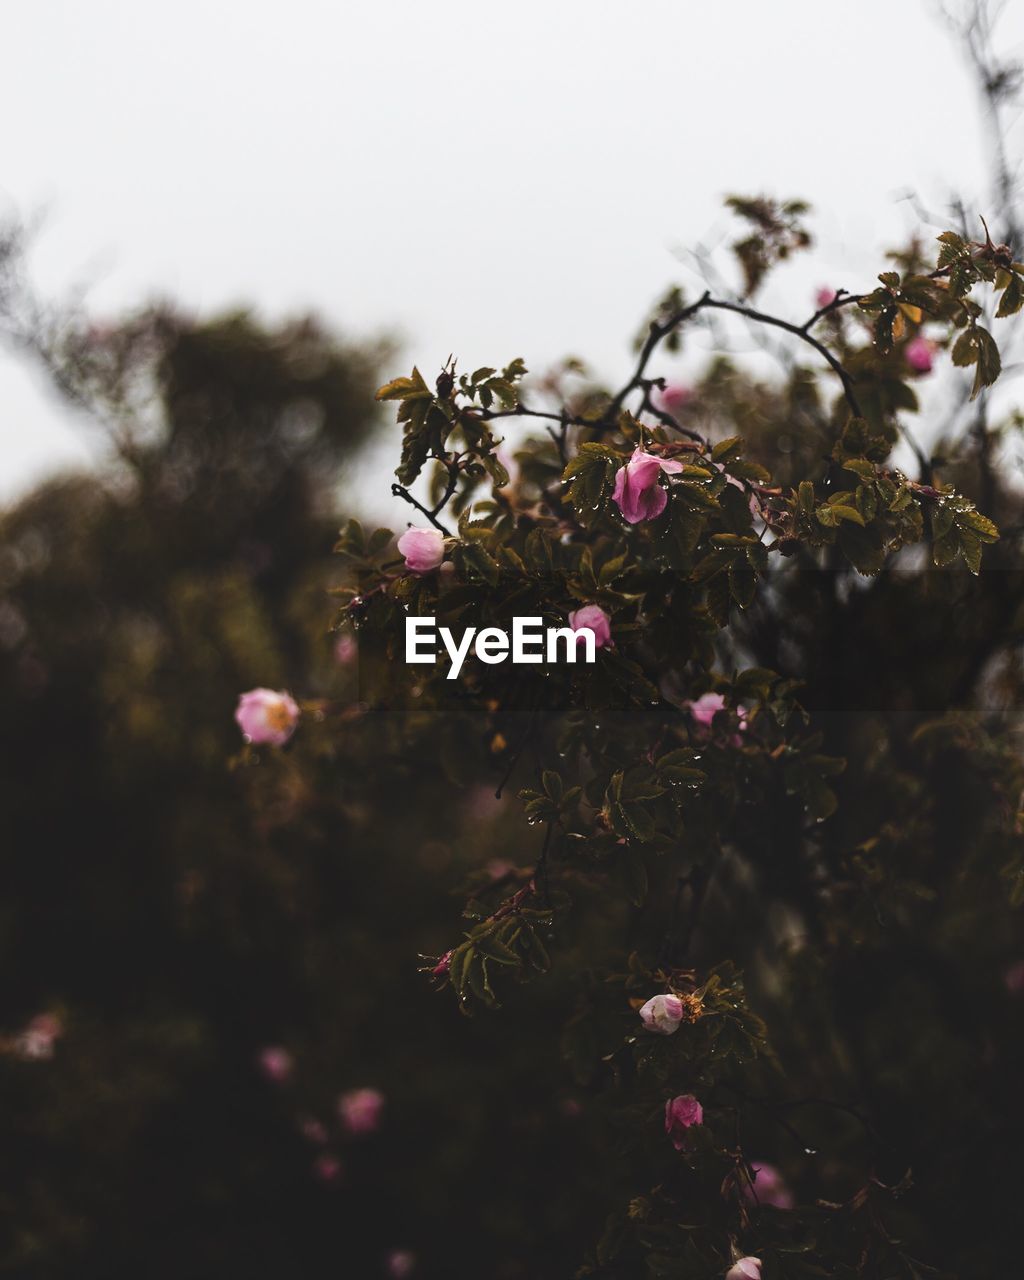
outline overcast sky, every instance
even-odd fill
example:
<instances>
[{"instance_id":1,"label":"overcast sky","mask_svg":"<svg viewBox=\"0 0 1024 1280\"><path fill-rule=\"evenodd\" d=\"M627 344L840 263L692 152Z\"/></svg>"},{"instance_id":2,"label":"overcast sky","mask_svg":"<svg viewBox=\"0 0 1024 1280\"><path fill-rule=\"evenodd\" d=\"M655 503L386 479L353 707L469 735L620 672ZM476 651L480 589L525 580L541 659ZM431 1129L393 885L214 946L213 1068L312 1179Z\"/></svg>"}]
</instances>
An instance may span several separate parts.
<instances>
[{"instance_id":1,"label":"overcast sky","mask_svg":"<svg viewBox=\"0 0 1024 1280\"><path fill-rule=\"evenodd\" d=\"M544 0L345 3L341 0L35 0L4 5L4 71L0 81L0 211L48 215L32 256L35 280L54 297L85 281L99 317L166 294L203 313L246 301L270 318L312 307L349 335L396 332L406 343L401 362L433 370L453 351L464 368L523 355L534 370L571 351L612 373L625 368L629 340L654 298L672 281L694 281L682 250L723 236L721 201L727 191L804 196L815 205L818 245L778 303L802 318L817 283L863 288L879 268L881 252L915 222L904 193L913 188L937 212L952 190L974 195L984 183L984 130L971 82L930 0L715 0ZM89 435L45 395L36 376L0 354L0 498L12 495L56 464L88 456ZM1002 21L1000 45L1011 52L1024 48L1024 4L1013 0Z\"/></svg>"}]
</instances>

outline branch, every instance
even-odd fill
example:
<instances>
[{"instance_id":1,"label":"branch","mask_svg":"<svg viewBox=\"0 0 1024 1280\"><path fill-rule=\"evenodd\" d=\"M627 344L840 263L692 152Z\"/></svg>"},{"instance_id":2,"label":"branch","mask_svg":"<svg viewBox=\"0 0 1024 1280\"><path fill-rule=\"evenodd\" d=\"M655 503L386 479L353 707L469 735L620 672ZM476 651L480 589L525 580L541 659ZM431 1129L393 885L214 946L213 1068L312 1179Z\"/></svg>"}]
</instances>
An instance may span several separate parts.
<instances>
[{"instance_id":1,"label":"branch","mask_svg":"<svg viewBox=\"0 0 1024 1280\"><path fill-rule=\"evenodd\" d=\"M453 490L453 485L440 505L432 510L427 508L414 497L409 490L397 482L392 482L391 491L393 495L401 498L410 504L429 520L433 526L447 536L453 536L450 531L442 522L437 519L437 513L444 505Z\"/></svg>"},{"instance_id":2,"label":"branch","mask_svg":"<svg viewBox=\"0 0 1024 1280\"><path fill-rule=\"evenodd\" d=\"M858 299L852 294L843 299L837 299L818 312L802 327L782 319L741 304L713 298L707 290L696 302L680 309L661 322L652 321L648 335L641 349L636 368L631 379L612 400L604 417L605 422L615 420L628 396L635 390L644 388L646 369L651 357L663 339L681 324L707 309L728 311L759 323L778 328L794 335L813 348L827 363L840 380L845 397L855 417L862 416L853 386L853 379L835 355L808 331L823 314Z\"/></svg>"}]
</instances>

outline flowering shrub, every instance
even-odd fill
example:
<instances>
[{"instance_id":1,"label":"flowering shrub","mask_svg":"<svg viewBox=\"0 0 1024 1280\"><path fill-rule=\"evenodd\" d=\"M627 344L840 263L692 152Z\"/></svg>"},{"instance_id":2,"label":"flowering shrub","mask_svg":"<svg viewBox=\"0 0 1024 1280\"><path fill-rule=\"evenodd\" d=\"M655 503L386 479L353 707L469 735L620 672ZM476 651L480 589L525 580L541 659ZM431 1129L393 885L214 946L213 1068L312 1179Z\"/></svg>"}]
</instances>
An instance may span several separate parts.
<instances>
[{"instance_id":1,"label":"flowering shrub","mask_svg":"<svg viewBox=\"0 0 1024 1280\"><path fill-rule=\"evenodd\" d=\"M406 734L431 733L455 785L478 772L475 743L488 743L498 795L517 782L524 821L519 866L477 883L465 907L465 930L423 968L468 1013L499 1008L519 985L562 971L562 1043L573 1072L618 1136L618 1178L628 1190L578 1274L610 1277L919 1276L924 1265L895 1228L914 1181L912 1154L877 1136L880 1042L846 988L857 955L884 954L895 932L918 938L949 874L965 877L1002 858L1008 899L1021 897L1019 797L1024 775L997 713L986 730L970 706L988 649L965 684L954 641L927 696L891 692L916 681L905 654L936 645L952 600L969 601L998 527L954 481L965 469L956 452L926 454L904 423L919 402L907 379L929 376L941 351L973 372L972 399L997 380L1001 360L985 311L994 300L997 324L1024 304L1024 268L1004 245L945 232L930 264L913 247L866 292L822 291L817 312L801 324L708 291L689 301L674 289L653 314L627 384L612 392L595 385L540 403L523 391L524 361L461 375L451 360L430 385L417 369L382 386L378 399L396 403L405 438L394 491L416 509L420 525L401 536L396 567L389 533L348 524L337 547L350 569L337 624L358 637L361 706L387 708ZM446 664L406 667L400 659L406 614L483 629L524 615L593 628L599 648L594 666L500 666L467 656L453 693ZM795 351L784 389L763 389L720 360L686 396L670 395L655 363L713 312L788 334ZM749 294L760 288L778 260L810 244L799 202L734 201L755 231L736 246ZM940 757L990 791L969 842L992 852L921 859L946 837L944 798L926 783ZM498 431L540 425L515 453L517 480L511 485ZM904 619L906 647L879 636L874 611ZM913 1053L901 1047L887 1069L910 1085ZM759 1156L762 1145L792 1169L793 1184ZM866 643L874 655L854 676L849 654ZM423 501L410 488L426 470L431 490ZM788 1016L778 1048L774 1011ZM958 914L952 935L976 927ZM429 573L448 555L444 581ZM531 855L529 827L543 832Z\"/></svg>"}]
</instances>

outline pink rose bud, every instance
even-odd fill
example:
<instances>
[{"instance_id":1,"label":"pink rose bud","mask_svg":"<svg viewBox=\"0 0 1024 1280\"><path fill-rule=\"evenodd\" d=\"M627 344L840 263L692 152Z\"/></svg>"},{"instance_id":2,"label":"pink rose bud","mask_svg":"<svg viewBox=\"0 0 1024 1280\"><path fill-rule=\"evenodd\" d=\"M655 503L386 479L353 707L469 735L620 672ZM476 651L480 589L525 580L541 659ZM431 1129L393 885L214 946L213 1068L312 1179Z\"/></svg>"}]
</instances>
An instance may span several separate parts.
<instances>
[{"instance_id":1,"label":"pink rose bud","mask_svg":"<svg viewBox=\"0 0 1024 1280\"><path fill-rule=\"evenodd\" d=\"M667 1035L673 1034L680 1026L684 1011L682 1001L676 996L668 994L659 994L648 1000L638 1011L644 1025L647 1029L658 1034Z\"/></svg>"},{"instance_id":2,"label":"pink rose bud","mask_svg":"<svg viewBox=\"0 0 1024 1280\"><path fill-rule=\"evenodd\" d=\"M241 695L235 713L235 719L247 741L254 744L284 745L292 736L300 716L300 708L288 693L275 691L264 688L256 688Z\"/></svg>"},{"instance_id":3,"label":"pink rose bud","mask_svg":"<svg viewBox=\"0 0 1024 1280\"><path fill-rule=\"evenodd\" d=\"M338 1180L342 1171L342 1166L336 1157L328 1153L323 1153L313 1162L313 1169L316 1176L321 1182L332 1183Z\"/></svg>"},{"instance_id":4,"label":"pink rose bud","mask_svg":"<svg viewBox=\"0 0 1024 1280\"><path fill-rule=\"evenodd\" d=\"M405 558L406 567L414 573L427 573L437 568L444 560L444 535L437 529L409 528L399 539L397 545L399 551Z\"/></svg>"},{"instance_id":5,"label":"pink rose bud","mask_svg":"<svg viewBox=\"0 0 1024 1280\"><path fill-rule=\"evenodd\" d=\"M658 393L657 402L660 408L671 414L685 408L694 399L694 392L690 387L683 384L667 384L664 389Z\"/></svg>"},{"instance_id":6,"label":"pink rose bud","mask_svg":"<svg viewBox=\"0 0 1024 1280\"><path fill-rule=\"evenodd\" d=\"M666 1102L665 1113L665 1129L677 1150L682 1150L686 1143L687 1131L691 1127L703 1125L703 1113L702 1106L692 1094L678 1096Z\"/></svg>"},{"instance_id":7,"label":"pink rose bud","mask_svg":"<svg viewBox=\"0 0 1024 1280\"><path fill-rule=\"evenodd\" d=\"M269 1046L260 1050L257 1056L257 1062L260 1070L266 1079L278 1084L284 1084L291 1076L294 1064L291 1054L284 1048L280 1046Z\"/></svg>"},{"instance_id":8,"label":"pink rose bud","mask_svg":"<svg viewBox=\"0 0 1024 1280\"><path fill-rule=\"evenodd\" d=\"M754 1176L753 1186L748 1182L744 1181L742 1193L745 1200L750 1204L772 1207L782 1210L793 1209L794 1198L781 1173L773 1166L769 1164L751 1163L750 1167Z\"/></svg>"},{"instance_id":9,"label":"pink rose bud","mask_svg":"<svg viewBox=\"0 0 1024 1280\"><path fill-rule=\"evenodd\" d=\"M595 640L595 648L600 649L611 645L610 619L606 612L598 605L587 605L570 613L568 619L570 627L575 631L585 628L589 629L593 632Z\"/></svg>"},{"instance_id":10,"label":"pink rose bud","mask_svg":"<svg viewBox=\"0 0 1024 1280\"><path fill-rule=\"evenodd\" d=\"M748 1256L740 1259L727 1271L725 1280L761 1280L762 1266L760 1259Z\"/></svg>"},{"instance_id":11,"label":"pink rose bud","mask_svg":"<svg viewBox=\"0 0 1024 1280\"><path fill-rule=\"evenodd\" d=\"M815 301L817 309L822 309L830 305L836 300L837 295L836 291L826 286L822 286L817 291L815 297Z\"/></svg>"},{"instance_id":12,"label":"pink rose bud","mask_svg":"<svg viewBox=\"0 0 1024 1280\"><path fill-rule=\"evenodd\" d=\"M922 374L928 374L932 369L935 344L922 336L918 335L908 342L904 350L904 356L907 363L913 371Z\"/></svg>"},{"instance_id":13,"label":"pink rose bud","mask_svg":"<svg viewBox=\"0 0 1024 1280\"><path fill-rule=\"evenodd\" d=\"M684 468L679 461L661 459L637 447L630 461L618 471L612 497L627 522L633 524L653 519L660 515L666 506L668 498L666 489L659 483L661 472L676 473Z\"/></svg>"},{"instance_id":14,"label":"pink rose bud","mask_svg":"<svg viewBox=\"0 0 1024 1280\"><path fill-rule=\"evenodd\" d=\"M404 1280L414 1274L416 1267L416 1258L411 1252L403 1250L397 1250L388 1255L386 1262L386 1274L394 1280Z\"/></svg>"},{"instance_id":15,"label":"pink rose bud","mask_svg":"<svg viewBox=\"0 0 1024 1280\"><path fill-rule=\"evenodd\" d=\"M357 1135L370 1133L378 1129L385 1104L384 1095L374 1088L362 1088L347 1092L338 1098L338 1111L344 1125L350 1134Z\"/></svg>"}]
</instances>

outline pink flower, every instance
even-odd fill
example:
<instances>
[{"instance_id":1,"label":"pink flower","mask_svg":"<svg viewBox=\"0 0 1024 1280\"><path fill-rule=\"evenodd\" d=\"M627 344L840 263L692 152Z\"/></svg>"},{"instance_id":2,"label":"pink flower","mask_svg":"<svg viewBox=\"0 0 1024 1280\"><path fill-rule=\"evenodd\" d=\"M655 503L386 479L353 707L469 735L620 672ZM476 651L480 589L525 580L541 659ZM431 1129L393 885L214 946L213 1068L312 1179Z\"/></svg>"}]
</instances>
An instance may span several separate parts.
<instances>
[{"instance_id":1,"label":"pink flower","mask_svg":"<svg viewBox=\"0 0 1024 1280\"><path fill-rule=\"evenodd\" d=\"M657 400L660 408L671 414L675 413L679 410L686 407L694 399L694 392L690 387L683 384L667 384L663 390L658 393Z\"/></svg>"},{"instance_id":2,"label":"pink flower","mask_svg":"<svg viewBox=\"0 0 1024 1280\"><path fill-rule=\"evenodd\" d=\"M373 1132L378 1128L385 1103L384 1095L374 1088L362 1088L347 1092L338 1098L338 1111L345 1127L353 1136Z\"/></svg>"},{"instance_id":3,"label":"pink flower","mask_svg":"<svg viewBox=\"0 0 1024 1280\"><path fill-rule=\"evenodd\" d=\"M816 306L819 310L828 306L836 300L837 294L835 290L826 286L822 286L816 291L815 298L815 302Z\"/></svg>"},{"instance_id":4,"label":"pink flower","mask_svg":"<svg viewBox=\"0 0 1024 1280\"><path fill-rule=\"evenodd\" d=\"M665 1128L677 1150L682 1150L686 1143L686 1132L690 1127L703 1125L703 1112L701 1104L692 1094L678 1096L666 1102L665 1113Z\"/></svg>"},{"instance_id":5,"label":"pink flower","mask_svg":"<svg viewBox=\"0 0 1024 1280\"><path fill-rule=\"evenodd\" d=\"M927 374L932 370L935 345L931 340L919 335L909 341L904 350L904 356L907 363L914 372L921 374Z\"/></svg>"},{"instance_id":6,"label":"pink flower","mask_svg":"<svg viewBox=\"0 0 1024 1280\"><path fill-rule=\"evenodd\" d=\"M317 1178L326 1183L333 1183L341 1176L342 1166L336 1157L328 1153L323 1153L317 1157L313 1164L313 1169Z\"/></svg>"},{"instance_id":7,"label":"pink flower","mask_svg":"<svg viewBox=\"0 0 1024 1280\"><path fill-rule=\"evenodd\" d=\"M667 1035L673 1034L679 1028L683 1015L683 1003L677 996L666 994L658 994L650 999L640 1008L639 1013L645 1027L649 1030L658 1034Z\"/></svg>"},{"instance_id":8,"label":"pink flower","mask_svg":"<svg viewBox=\"0 0 1024 1280\"><path fill-rule=\"evenodd\" d=\"M597 649L611 646L610 619L606 612L598 605L586 605L568 615L568 621L571 628L575 631L585 628L593 632ZM582 638L576 642L582 642Z\"/></svg>"},{"instance_id":9,"label":"pink flower","mask_svg":"<svg viewBox=\"0 0 1024 1280\"><path fill-rule=\"evenodd\" d=\"M1008 992L1012 995L1019 995L1024 994L1024 960L1020 960L1008 968L1004 975L1004 981Z\"/></svg>"},{"instance_id":10,"label":"pink flower","mask_svg":"<svg viewBox=\"0 0 1024 1280\"><path fill-rule=\"evenodd\" d=\"M714 692L709 692L702 695L697 699L684 704L696 724L703 732L704 736L710 734L715 717L720 712L726 709L724 695ZM747 729L746 710L743 706L737 706L736 711L739 721L738 728L741 735ZM731 738L732 745L741 745L742 740L738 733Z\"/></svg>"},{"instance_id":11,"label":"pink flower","mask_svg":"<svg viewBox=\"0 0 1024 1280\"><path fill-rule=\"evenodd\" d=\"M283 1084L288 1080L292 1073L294 1063L291 1054L284 1048L280 1046L269 1046L260 1050L257 1056L257 1062L260 1070L266 1079L278 1084Z\"/></svg>"},{"instance_id":12,"label":"pink flower","mask_svg":"<svg viewBox=\"0 0 1024 1280\"><path fill-rule=\"evenodd\" d=\"M50 1013L44 1013L34 1016L24 1029L16 1036L14 1048L18 1056L25 1060L33 1061L48 1060L53 1057L55 1043L60 1038L63 1029L59 1017Z\"/></svg>"},{"instance_id":13,"label":"pink flower","mask_svg":"<svg viewBox=\"0 0 1024 1280\"><path fill-rule=\"evenodd\" d=\"M334 646L333 653L334 659L337 664L343 666L350 664L358 654L358 644L354 636L347 631L338 636Z\"/></svg>"},{"instance_id":14,"label":"pink flower","mask_svg":"<svg viewBox=\"0 0 1024 1280\"><path fill-rule=\"evenodd\" d=\"M386 1262L386 1274L394 1280L404 1280L414 1274L416 1266L415 1255L408 1251L402 1250L397 1250L388 1255Z\"/></svg>"},{"instance_id":15,"label":"pink flower","mask_svg":"<svg viewBox=\"0 0 1024 1280\"><path fill-rule=\"evenodd\" d=\"M437 529L409 528L399 539L397 545L399 551L405 558L406 567L414 573L427 573L437 568L444 560L444 535Z\"/></svg>"},{"instance_id":16,"label":"pink flower","mask_svg":"<svg viewBox=\"0 0 1024 1280\"><path fill-rule=\"evenodd\" d=\"M697 699L687 704L689 712L696 723L706 728L710 728L716 715L725 709L725 698L721 693L709 692L702 695Z\"/></svg>"},{"instance_id":17,"label":"pink flower","mask_svg":"<svg viewBox=\"0 0 1024 1280\"><path fill-rule=\"evenodd\" d=\"M300 1118L298 1126L299 1131L306 1140L315 1145L325 1145L328 1140L328 1134L324 1125L313 1117L305 1116Z\"/></svg>"},{"instance_id":18,"label":"pink flower","mask_svg":"<svg viewBox=\"0 0 1024 1280\"><path fill-rule=\"evenodd\" d=\"M762 1266L761 1260L755 1257L747 1256L737 1260L727 1272L724 1280L761 1280Z\"/></svg>"},{"instance_id":19,"label":"pink flower","mask_svg":"<svg viewBox=\"0 0 1024 1280\"><path fill-rule=\"evenodd\" d=\"M247 741L254 744L268 744L280 747L287 742L293 734L300 715L300 709L292 697L286 692L277 692L264 688L256 688L241 695L235 713L235 719Z\"/></svg>"},{"instance_id":20,"label":"pink flower","mask_svg":"<svg viewBox=\"0 0 1024 1280\"><path fill-rule=\"evenodd\" d=\"M754 1176L753 1186L744 1180L742 1192L744 1199L751 1204L772 1207L782 1210L793 1209L794 1198L782 1175L774 1166L767 1164L758 1164L752 1162L750 1166Z\"/></svg>"},{"instance_id":21,"label":"pink flower","mask_svg":"<svg viewBox=\"0 0 1024 1280\"><path fill-rule=\"evenodd\" d=\"M683 469L683 464L677 461L662 459L637 448L630 461L618 471L612 496L628 523L634 524L655 518L661 514L667 503L667 491L659 482L660 473L677 473Z\"/></svg>"}]
</instances>

